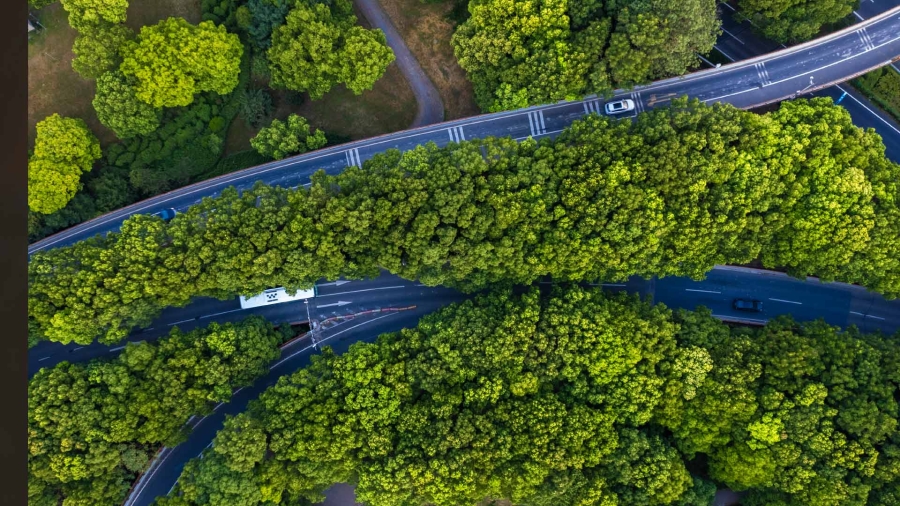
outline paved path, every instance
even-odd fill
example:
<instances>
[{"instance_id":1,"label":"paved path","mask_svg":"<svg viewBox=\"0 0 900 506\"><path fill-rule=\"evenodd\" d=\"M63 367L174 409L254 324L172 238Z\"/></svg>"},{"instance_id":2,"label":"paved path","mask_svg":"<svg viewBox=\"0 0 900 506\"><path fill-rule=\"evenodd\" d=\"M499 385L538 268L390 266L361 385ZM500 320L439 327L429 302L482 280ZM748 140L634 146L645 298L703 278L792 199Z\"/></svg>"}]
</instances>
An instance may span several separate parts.
<instances>
[{"instance_id":1,"label":"paved path","mask_svg":"<svg viewBox=\"0 0 900 506\"><path fill-rule=\"evenodd\" d=\"M437 90L431 81L423 71L377 0L355 0L356 5L373 27L380 29L384 32L388 44L395 54L397 63L402 73L412 88L418 107L418 112L410 128L429 125L444 121L444 107Z\"/></svg>"}]
</instances>

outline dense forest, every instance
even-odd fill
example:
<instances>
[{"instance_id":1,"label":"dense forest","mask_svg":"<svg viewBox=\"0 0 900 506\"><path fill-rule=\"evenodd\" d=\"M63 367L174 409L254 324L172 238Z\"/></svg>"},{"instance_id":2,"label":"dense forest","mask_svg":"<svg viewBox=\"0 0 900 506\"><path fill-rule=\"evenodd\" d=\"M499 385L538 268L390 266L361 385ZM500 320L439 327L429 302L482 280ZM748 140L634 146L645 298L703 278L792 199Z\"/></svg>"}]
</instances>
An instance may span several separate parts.
<instances>
[{"instance_id":1,"label":"dense forest","mask_svg":"<svg viewBox=\"0 0 900 506\"><path fill-rule=\"evenodd\" d=\"M322 491L337 482L355 483L358 500L370 506L423 505L472 506L485 499L507 499L521 505L708 505L717 485L749 492L742 505L891 505L900 497L900 434L897 430L900 347L895 339L861 334L855 327L842 331L821 322L799 324L784 316L759 329L728 328L705 310L676 312L624 294L615 296L571 286L543 296L534 288L519 296L502 290L445 308L420 320L418 327L380 336L375 344L357 343L340 357L326 350L308 367L280 380L241 414L229 419L202 457L187 464L172 495L157 501L159 506L297 504L320 500Z\"/></svg>"},{"instance_id":2,"label":"dense forest","mask_svg":"<svg viewBox=\"0 0 900 506\"><path fill-rule=\"evenodd\" d=\"M234 189L198 204L168 223L147 215L125 220L120 233L34 254L28 266L30 339L88 343L97 338L109 344L121 340L133 327L147 325L165 306L184 305L195 295L228 297L257 293L270 286L309 287L319 278L376 276L382 268L406 278L473 291L499 282L528 284L547 275L559 280L620 280L632 275L701 277L716 264L743 264L754 260L795 274L855 282L892 297L900 294L900 166L887 160L879 136L853 126L848 112L825 99L784 103L779 110L762 116L719 104L709 106L684 100L640 115L634 123L593 116L575 123L555 139L516 141L506 138L422 146L407 152L389 151L335 176L315 174L310 187L291 190L260 185L240 196Z\"/></svg>"},{"instance_id":3,"label":"dense forest","mask_svg":"<svg viewBox=\"0 0 900 506\"><path fill-rule=\"evenodd\" d=\"M268 364L279 356L278 346L290 328L284 325L278 332L260 316L253 316L237 324L213 324L185 334L175 327L168 336L153 342L129 343L116 359L103 359L82 363L63 362L52 368L42 368L28 383L28 504L46 506L88 506L120 504L136 476L145 470L150 459L162 445L175 446L185 439L189 431L185 424L192 415L208 415L216 403L229 401L233 389L248 385L267 371Z\"/></svg>"}]
</instances>

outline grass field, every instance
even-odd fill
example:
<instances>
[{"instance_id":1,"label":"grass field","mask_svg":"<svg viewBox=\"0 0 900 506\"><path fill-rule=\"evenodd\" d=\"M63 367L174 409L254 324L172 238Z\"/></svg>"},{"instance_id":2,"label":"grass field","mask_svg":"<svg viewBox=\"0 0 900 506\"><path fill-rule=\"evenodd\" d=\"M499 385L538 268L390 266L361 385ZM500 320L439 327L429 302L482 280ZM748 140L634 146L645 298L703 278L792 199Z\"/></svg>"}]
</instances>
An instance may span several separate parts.
<instances>
[{"instance_id":1,"label":"grass field","mask_svg":"<svg viewBox=\"0 0 900 506\"><path fill-rule=\"evenodd\" d=\"M77 32L68 26L66 15L60 4L56 3L39 12L38 17L46 29L35 37L29 45L28 75L29 83L28 123L29 135L29 147L33 145L36 123L55 112L65 116L83 118L104 146L116 141L114 134L99 122L91 104L94 94L94 82L80 77L70 66L74 56L71 50ZM299 106L293 106L277 91L272 94L277 108L273 116L282 119L293 112L306 117L314 128L355 139L364 138L407 128L415 116L415 100L410 87L393 63L373 89L357 97L340 85L319 101L307 101ZM199 22L201 15L200 0L146 0L130 2L127 25L135 30L171 16L180 16L193 23ZM225 152L232 153L250 149L249 140L254 134L239 117L229 130Z\"/></svg>"},{"instance_id":2,"label":"grass field","mask_svg":"<svg viewBox=\"0 0 900 506\"><path fill-rule=\"evenodd\" d=\"M396 63L392 63L371 90L355 95L342 85L336 86L320 100L306 100L300 105L293 104L287 99L288 93L278 90L269 90L272 95L275 109L271 119L285 119L293 112L307 119L312 129L318 128L328 133L356 140L407 129L416 115L415 98L408 83L402 75ZM226 154L236 153L251 148L249 141L258 131L248 127L239 115L230 127L226 141ZM370 28L364 17L357 11L358 22L366 28ZM256 86L265 86L265 82L256 82Z\"/></svg>"},{"instance_id":3,"label":"grass field","mask_svg":"<svg viewBox=\"0 0 900 506\"><path fill-rule=\"evenodd\" d=\"M117 140L114 134L100 123L91 104L95 90L94 81L84 79L72 69L71 62L74 57L72 48L77 32L68 25L67 16L60 3L55 3L38 12L38 17L45 30L33 37L28 49L28 129L29 148L33 145L36 123L53 113L84 119L104 146ZM181 16L193 23L199 22L201 16L199 0L146 0L130 2L127 25L137 31L142 26L155 23L170 16Z\"/></svg>"},{"instance_id":4,"label":"grass field","mask_svg":"<svg viewBox=\"0 0 900 506\"><path fill-rule=\"evenodd\" d=\"M99 123L91 103L94 95L94 82L82 78L70 67L74 55L71 50L77 32L69 27L66 14L59 2L44 8L37 16L46 29L34 36L28 47L28 136L29 148L33 146L36 123L54 113L70 117L83 118L104 145L116 140L114 134Z\"/></svg>"},{"instance_id":5,"label":"grass field","mask_svg":"<svg viewBox=\"0 0 900 506\"><path fill-rule=\"evenodd\" d=\"M475 103L473 88L466 75L456 61L450 41L457 24L449 19L455 6L454 0L445 0L439 3L425 3L421 0L379 0L384 9L425 72L437 88L444 104L445 112L445 119L450 120L470 116L481 112Z\"/></svg>"},{"instance_id":6,"label":"grass field","mask_svg":"<svg viewBox=\"0 0 900 506\"><path fill-rule=\"evenodd\" d=\"M319 100L313 101L307 100L299 105L291 104L287 98L288 93L277 90L270 90L275 108L271 119L285 119L293 112L307 119L312 128L356 140L406 129L412 122L416 112L414 95L396 65L392 63L383 77L377 81L373 89L357 96L342 85L337 86ZM226 141L226 155L251 148L249 141L258 131L248 127L239 115L230 127Z\"/></svg>"}]
</instances>

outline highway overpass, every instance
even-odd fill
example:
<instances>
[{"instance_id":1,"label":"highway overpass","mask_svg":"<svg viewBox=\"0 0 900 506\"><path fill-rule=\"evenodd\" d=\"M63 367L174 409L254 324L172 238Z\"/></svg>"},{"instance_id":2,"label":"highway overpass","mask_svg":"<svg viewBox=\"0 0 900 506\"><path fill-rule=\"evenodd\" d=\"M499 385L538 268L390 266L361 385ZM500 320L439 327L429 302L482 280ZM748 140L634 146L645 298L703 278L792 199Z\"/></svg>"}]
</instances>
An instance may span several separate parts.
<instances>
[{"instance_id":1,"label":"highway overpass","mask_svg":"<svg viewBox=\"0 0 900 506\"><path fill-rule=\"evenodd\" d=\"M123 220L133 214L152 213L168 208L183 210L207 197L217 196L225 187L233 186L241 190L250 188L258 181L285 187L296 187L309 184L309 176L321 168L333 175L352 165L361 166L364 161L389 149L408 150L431 141L439 145L478 138L507 136L520 140L530 137L539 138L555 135L576 120L590 113L603 111L604 98L588 97L580 101L569 101L492 114L486 114L399 132L332 147L247 169L198 183L131 205L50 236L29 246L29 254L45 249L71 244L95 235L118 230ZM810 93L887 64L900 56L900 6L822 38L761 56L679 77L663 80L629 91L618 91L616 98L631 97L637 105L634 115L647 109L666 105L674 98L685 95L708 102L726 102L742 108L748 108Z\"/></svg>"}]
</instances>

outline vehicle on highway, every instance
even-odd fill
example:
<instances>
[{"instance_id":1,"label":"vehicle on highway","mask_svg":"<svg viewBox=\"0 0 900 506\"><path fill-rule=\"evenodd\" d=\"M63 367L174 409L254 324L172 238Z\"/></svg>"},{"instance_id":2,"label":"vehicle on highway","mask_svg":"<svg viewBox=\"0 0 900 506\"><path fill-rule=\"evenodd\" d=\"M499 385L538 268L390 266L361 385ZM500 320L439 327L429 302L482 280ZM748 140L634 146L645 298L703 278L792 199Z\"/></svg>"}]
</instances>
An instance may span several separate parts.
<instances>
[{"instance_id":1,"label":"vehicle on highway","mask_svg":"<svg viewBox=\"0 0 900 506\"><path fill-rule=\"evenodd\" d=\"M635 109L635 104L633 100L629 99L624 99L616 101L605 103L605 110L607 114L616 114L624 112L631 111Z\"/></svg>"},{"instance_id":2,"label":"vehicle on highway","mask_svg":"<svg viewBox=\"0 0 900 506\"><path fill-rule=\"evenodd\" d=\"M758 300L748 299L734 299L732 304L734 309L744 311L759 312L763 312L763 307L762 302Z\"/></svg>"},{"instance_id":3,"label":"vehicle on highway","mask_svg":"<svg viewBox=\"0 0 900 506\"><path fill-rule=\"evenodd\" d=\"M316 297L316 288L304 290L299 290L293 295L288 294L283 286L268 289L257 295L249 297L241 296L239 297L241 309L245 309L287 302L309 299Z\"/></svg>"},{"instance_id":4,"label":"vehicle on highway","mask_svg":"<svg viewBox=\"0 0 900 506\"><path fill-rule=\"evenodd\" d=\"M172 208L168 208L170 209L165 209L155 213L153 213L153 216L157 216L161 218L165 221L168 222L178 214L176 210Z\"/></svg>"}]
</instances>

